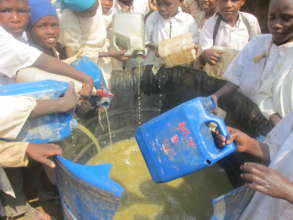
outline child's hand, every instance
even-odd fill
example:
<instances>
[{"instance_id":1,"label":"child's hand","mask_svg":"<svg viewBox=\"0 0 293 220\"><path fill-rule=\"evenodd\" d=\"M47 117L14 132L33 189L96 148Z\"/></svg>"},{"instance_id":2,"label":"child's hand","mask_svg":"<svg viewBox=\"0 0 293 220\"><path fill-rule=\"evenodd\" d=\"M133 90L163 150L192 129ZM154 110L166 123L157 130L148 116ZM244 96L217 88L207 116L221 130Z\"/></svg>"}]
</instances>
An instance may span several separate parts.
<instances>
[{"instance_id":1,"label":"child's hand","mask_svg":"<svg viewBox=\"0 0 293 220\"><path fill-rule=\"evenodd\" d=\"M55 168L56 165L55 164L52 160L48 159L48 157L62 154L62 150L61 149L58 145L52 144L34 144L30 143L26 151L27 155L31 158L50 167L51 168Z\"/></svg>"},{"instance_id":2,"label":"child's hand","mask_svg":"<svg viewBox=\"0 0 293 220\"><path fill-rule=\"evenodd\" d=\"M211 64L211 65L215 65L220 60L221 56L223 53L224 52L216 49L208 49L203 51L203 55L202 55L205 62Z\"/></svg>"},{"instance_id":3,"label":"child's hand","mask_svg":"<svg viewBox=\"0 0 293 220\"><path fill-rule=\"evenodd\" d=\"M216 134L217 140L219 147L223 147L227 145L228 144L232 144L230 143L235 142L236 146L236 151L241 152L248 152L250 148L258 144L257 140L254 139L237 129L236 129L229 127L228 126L228 131L230 135L228 137L224 137L224 136L218 133Z\"/></svg>"},{"instance_id":4,"label":"child's hand","mask_svg":"<svg viewBox=\"0 0 293 220\"><path fill-rule=\"evenodd\" d=\"M280 117L279 114L275 113L276 114L272 114L270 117L270 121L273 123L274 126L278 124L282 119L281 115Z\"/></svg>"},{"instance_id":5,"label":"child's hand","mask_svg":"<svg viewBox=\"0 0 293 220\"><path fill-rule=\"evenodd\" d=\"M74 84L71 82L69 85L67 90L64 95L61 99L61 109L59 109L63 112L67 112L73 109L77 105L79 97L75 91Z\"/></svg>"},{"instance_id":6,"label":"child's hand","mask_svg":"<svg viewBox=\"0 0 293 220\"><path fill-rule=\"evenodd\" d=\"M293 186L288 179L276 171L272 169L257 163L248 162L241 166L241 170L245 172L240 176L249 183L245 184L252 189L273 197L288 200L288 201L292 200L293 194Z\"/></svg>"},{"instance_id":7,"label":"child's hand","mask_svg":"<svg viewBox=\"0 0 293 220\"><path fill-rule=\"evenodd\" d=\"M82 96L88 97L91 96L93 91L94 85L92 77L88 76L83 82L82 88L79 93Z\"/></svg>"},{"instance_id":8,"label":"child's hand","mask_svg":"<svg viewBox=\"0 0 293 220\"><path fill-rule=\"evenodd\" d=\"M124 62L122 61L126 61L130 58L128 56L124 56L126 51L127 50L119 50L117 51L112 51L111 53L111 57L112 57L119 60L119 61Z\"/></svg>"}]
</instances>

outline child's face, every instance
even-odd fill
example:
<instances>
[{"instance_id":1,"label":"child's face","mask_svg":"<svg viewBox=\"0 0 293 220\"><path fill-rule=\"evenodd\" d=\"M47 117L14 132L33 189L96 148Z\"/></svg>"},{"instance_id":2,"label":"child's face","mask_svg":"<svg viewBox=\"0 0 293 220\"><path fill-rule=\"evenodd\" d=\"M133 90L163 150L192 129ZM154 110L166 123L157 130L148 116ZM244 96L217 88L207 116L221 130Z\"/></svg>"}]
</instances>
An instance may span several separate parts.
<instances>
[{"instance_id":1,"label":"child's face","mask_svg":"<svg viewBox=\"0 0 293 220\"><path fill-rule=\"evenodd\" d=\"M245 1L246 0L218 0L218 6L219 12L222 16L225 21L232 21L238 18L238 13L241 7L244 5Z\"/></svg>"},{"instance_id":2,"label":"child's face","mask_svg":"<svg viewBox=\"0 0 293 220\"><path fill-rule=\"evenodd\" d=\"M117 0L120 2L127 5L132 5L133 4L133 0Z\"/></svg>"},{"instance_id":3,"label":"child's face","mask_svg":"<svg viewBox=\"0 0 293 220\"><path fill-rule=\"evenodd\" d=\"M27 2L27 0L0 0L0 25L7 31L16 37L17 37L21 36L27 25L29 21L29 8Z\"/></svg>"},{"instance_id":4,"label":"child's face","mask_svg":"<svg viewBox=\"0 0 293 220\"><path fill-rule=\"evenodd\" d=\"M201 9L207 12L208 12L215 9L217 5L217 0L198 0L199 5Z\"/></svg>"},{"instance_id":5,"label":"child's face","mask_svg":"<svg viewBox=\"0 0 293 220\"><path fill-rule=\"evenodd\" d=\"M157 7L160 14L163 18L167 19L171 17L172 17L177 14L178 8L180 5L181 1L179 0L157 0Z\"/></svg>"},{"instance_id":6,"label":"child's face","mask_svg":"<svg viewBox=\"0 0 293 220\"><path fill-rule=\"evenodd\" d=\"M56 46L58 37L59 37L60 32L59 21L55 16L46 16L39 20L33 27L30 32L31 37L34 42L42 47L49 48Z\"/></svg>"},{"instance_id":7,"label":"child's face","mask_svg":"<svg viewBox=\"0 0 293 220\"><path fill-rule=\"evenodd\" d=\"M292 41L293 41L293 0L271 0L269 8L268 17L268 27L273 36L273 39L274 43L278 45Z\"/></svg>"},{"instance_id":8,"label":"child's face","mask_svg":"<svg viewBox=\"0 0 293 220\"><path fill-rule=\"evenodd\" d=\"M103 11L103 14L107 14L112 7L113 5L113 0L101 0L102 7Z\"/></svg>"},{"instance_id":9,"label":"child's face","mask_svg":"<svg viewBox=\"0 0 293 220\"><path fill-rule=\"evenodd\" d=\"M82 17L92 17L96 15L97 10L99 6L99 4L97 0L96 3L90 8L84 11L81 11L77 12L78 15Z\"/></svg>"}]
</instances>

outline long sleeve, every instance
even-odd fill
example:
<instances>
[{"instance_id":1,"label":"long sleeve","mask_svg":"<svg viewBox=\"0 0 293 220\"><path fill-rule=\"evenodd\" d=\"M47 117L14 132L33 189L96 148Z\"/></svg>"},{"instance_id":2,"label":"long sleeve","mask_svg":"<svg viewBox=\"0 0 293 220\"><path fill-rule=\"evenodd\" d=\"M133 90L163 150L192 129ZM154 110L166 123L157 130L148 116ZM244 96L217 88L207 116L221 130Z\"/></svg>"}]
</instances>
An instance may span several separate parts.
<instances>
[{"instance_id":1,"label":"long sleeve","mask_svg":"<svg viewBox=\"0 0 293 220\"><path fill-rule=\"evenodd\" d=\"M29 144L30 143L22 142L8 142L0 141L0 167L20 167L27 166L28 162L28 158L26 155L26 151Z\"/></svg>"}]
</instances>

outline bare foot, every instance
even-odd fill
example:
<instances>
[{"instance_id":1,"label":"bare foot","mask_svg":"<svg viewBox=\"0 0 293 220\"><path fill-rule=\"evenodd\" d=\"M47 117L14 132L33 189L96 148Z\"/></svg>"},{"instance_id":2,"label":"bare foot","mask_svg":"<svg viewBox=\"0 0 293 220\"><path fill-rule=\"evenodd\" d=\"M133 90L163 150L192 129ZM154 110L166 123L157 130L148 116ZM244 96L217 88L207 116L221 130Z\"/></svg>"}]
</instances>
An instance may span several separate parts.
<instances>
[{"instance_id":1,"label":"bare foot","mask_svg":"<svg viewBox=\"0 0 293 220\"><path fill-rule=\"evenodd\" d=\"M77 105L79 97L75 91L73 83L71 82L69 85L67 90L64 95L61 99L61 111L64 112L70 111L72 109Z\"/></svg>"}]
</instances>

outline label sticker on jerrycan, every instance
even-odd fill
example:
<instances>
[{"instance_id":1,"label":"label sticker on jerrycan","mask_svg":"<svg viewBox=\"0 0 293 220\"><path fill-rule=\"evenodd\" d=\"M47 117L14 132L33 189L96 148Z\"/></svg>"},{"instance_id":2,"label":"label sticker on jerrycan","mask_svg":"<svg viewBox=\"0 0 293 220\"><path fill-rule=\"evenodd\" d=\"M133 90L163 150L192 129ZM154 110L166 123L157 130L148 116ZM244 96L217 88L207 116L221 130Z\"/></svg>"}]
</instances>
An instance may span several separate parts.
<instances>
[{"instance_id":1,"label":"label sticker on jerrycan","mask_svg":"<svg viewBox=\"0 0 293 220\"><path fill-rule=\"evenodd\" d=\"M211 111L216 106L211 97L206 98L200 97L186 102L143 124L136 130L135 137L151 174L154 181L159 182L166 182L183 176L212 165L226 156L235 151L236 147L233 143L221 148L218 147L209 126L210 122L216 124L221 134L227 137L228 131L222 119L212 114Z\"/></svg>"}]
</instances>

